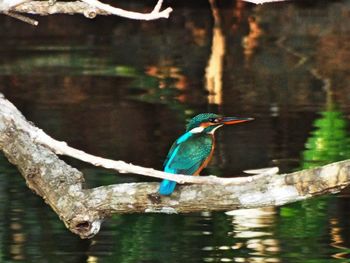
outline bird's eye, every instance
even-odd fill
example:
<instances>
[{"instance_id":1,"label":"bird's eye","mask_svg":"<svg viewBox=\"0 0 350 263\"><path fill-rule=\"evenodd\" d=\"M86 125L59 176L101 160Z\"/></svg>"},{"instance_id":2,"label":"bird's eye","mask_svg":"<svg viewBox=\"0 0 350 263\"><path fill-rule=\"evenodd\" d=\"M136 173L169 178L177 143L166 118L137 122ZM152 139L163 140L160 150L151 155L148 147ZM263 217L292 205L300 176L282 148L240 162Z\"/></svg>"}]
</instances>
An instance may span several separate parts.
<instances>
[{"instance_id":1,"label":"bird's eye","mask_svg":"<svg viewBox=\"0 0 350 263\"><path fill-rule=\"evenodd\" d=\"M216 118L209 118L209 122L213 123L217 123L218 121L218 119Z\"/></svg>"}]
</instances>

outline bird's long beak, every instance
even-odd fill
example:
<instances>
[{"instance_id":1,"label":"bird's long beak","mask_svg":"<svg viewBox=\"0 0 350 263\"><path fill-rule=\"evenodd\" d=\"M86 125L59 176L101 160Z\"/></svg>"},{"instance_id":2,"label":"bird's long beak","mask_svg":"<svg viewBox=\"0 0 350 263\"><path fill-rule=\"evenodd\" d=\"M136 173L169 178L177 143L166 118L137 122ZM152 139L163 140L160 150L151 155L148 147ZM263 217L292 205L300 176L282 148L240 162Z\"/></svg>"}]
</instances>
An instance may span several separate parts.
<instances>
[{"instance_id":1,"label":"bird's long beak","mask_svg":"<svg viewBox=\"0 0 350 263\"><path fill-rule=\"evenodd\" d=\"M225 125L231 125L240 123L254 120L254 118L245 118L229 117L222 117L222 120L221 118L220 123L224 124Z\"/></svg>"}]
</instances>

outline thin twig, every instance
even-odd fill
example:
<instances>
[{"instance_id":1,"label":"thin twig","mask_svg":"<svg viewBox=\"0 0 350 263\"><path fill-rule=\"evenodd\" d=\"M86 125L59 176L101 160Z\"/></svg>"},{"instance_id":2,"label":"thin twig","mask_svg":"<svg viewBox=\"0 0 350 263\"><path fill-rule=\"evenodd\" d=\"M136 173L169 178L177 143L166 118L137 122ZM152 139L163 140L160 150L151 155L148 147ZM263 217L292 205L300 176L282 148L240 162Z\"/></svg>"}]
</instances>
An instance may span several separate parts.
<instances>
[{"instance_id":1,"label":"thin twig","mask_svg":"<svg viewBox=\"0 0 350 263\"><path fill-rule=\"evenodd\" d=\"M14 12L10 11L5 11L7 12L3 12L4 14L19 20L23 22L27 23L31 25L37 26L38 25L38 21L35 20L30 18Z\"/></svg>"},{"instance_id":2,"label":"thin twig","mask_svg":"<svg viewBox=\"0 0 350 263\"><path fill-rule=\"evenodd\" d=\"M163 0L159 0L155 6L152 12L150 13L159 13L160 10L162 6Z\"/></svg>"},{"instance_id":3,"label":"thin twig","mask_svg":"<svg viewBox=\"0 0 350 263\"><path fill-rule=\"evenodd\" d=\"M98 166L117 171L121 173L130 173L142 175L156 178L173 180L181 184L187 183L200 184L225 185L241 184L245 182L251 182L259 178L262 175L256 175L248 177L241 177L225 178L214 176L215 175L197 177L179 174L172 174L157 170L127 163L123 161L118 161L100 157L89 154L69 146L67 143L55 140L40 129L35 127L35 129L30 131L30 135L34 141L49 148L58 155L64 155Z\"/></svg>"},{"instance_id":4,"label":"thin twig","mask_svg":"<svg viewBox=\"0 0 350 263\"><path fill-rule=\"evenodd\" d=\"M159 0L156 5L154 9L151 13L145 13L145 14L137 12L129 11L111 6L107 4L105 4L96 0L80 0L94 7L98 8L114 15L115 15L131 19L140 20L153 20L161 18L168 18L171 12L172 12L172 8L169 7L164 10L160 12L159 12L162 4L162 0Z\"/></svg>"},{"instance_id":5,"label":"thin twig","mask_svg":"<svg viewBox=\"0 0 350 263\"><path fill-rule=\"evenodd\" d=\"M18 115L17 119L22 121L18 121L18 124L22 130L27 132L34 142L43 145L59 155L65 155L98 166L117 171L121 173L132 173L156 178L173 180L181 184L187 183L198 184L225 185L233 185L251 182L258 179L262 176L261 174L245 177L223 178L211 175L212 176L190 176L186 175L165 173L165 172L152 169L127 163L123 161L117 161L96 156L89 154L75 148L68 146L66 142L58 141L49 136L42 130L30 124L23 118L21 114L12 103L6 100L2 100L1 103L0 114L11 115L15 113ZM1 92L0 97L1 99Z\"/></svg>"}]
</instances>

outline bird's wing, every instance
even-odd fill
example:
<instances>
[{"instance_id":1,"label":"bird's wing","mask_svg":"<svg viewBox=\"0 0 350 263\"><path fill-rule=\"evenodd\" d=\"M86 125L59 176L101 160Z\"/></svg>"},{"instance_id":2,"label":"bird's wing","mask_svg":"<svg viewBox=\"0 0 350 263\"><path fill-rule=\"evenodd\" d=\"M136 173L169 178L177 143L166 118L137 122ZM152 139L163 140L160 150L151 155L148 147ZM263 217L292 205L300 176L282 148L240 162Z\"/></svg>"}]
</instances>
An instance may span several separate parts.
<instances>
[{"instance_id":1,"label":"bird's wing","mask_svg":"<svg viewBox=\"0 0 350 263\"><path fill-rule=\"evenodd\" d=\"M178 144L176 140L172 145L169 151L165 160L164 161L163 165L164 169L166 168L167 164L169 161L171 157L174 153L175 149L179 146L179 142Z\"/></svg>"},{"instance_id":2,"label":"bird's wing","mask_svg":"<svg viewBox=\"0 0 350 263\"><path fill-rule=\"evenodd\" d=\"M172 157L178 150L179 145L186 141L191 137L194 135L190 132L187 132L181 136L174 142L169 151L165 160L164 159L163 167L166 168L166 166L169 161Z\"/></svg>"},{"instance_id":3,"label":"bird's wing","mask_svg":"<svg viewBox=\"0 0 350 263\"><path fill-rule=\"evenodd\" d=\"M164 169L166 172L184 174L192 175L200 168L203 163L209 156L213 145L213 141L210 135L204 136L195 134L189 137L185 140L181 140L182 136L175 142L169 152L168 156L166 160Z\"/></svg>"}]
</instances>

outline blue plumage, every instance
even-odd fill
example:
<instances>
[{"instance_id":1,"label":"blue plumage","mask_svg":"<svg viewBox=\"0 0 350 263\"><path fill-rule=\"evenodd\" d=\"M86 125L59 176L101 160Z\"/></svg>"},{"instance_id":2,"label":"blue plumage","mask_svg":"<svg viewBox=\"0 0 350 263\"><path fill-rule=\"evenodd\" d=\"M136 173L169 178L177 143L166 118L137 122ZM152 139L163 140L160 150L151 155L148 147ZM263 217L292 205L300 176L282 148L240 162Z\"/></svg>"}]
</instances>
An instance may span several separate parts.
<instances>
[{"instance_id":1,"label":"blue plumage","mask_svg":"<svg viewBox=\"0 0 350 263\"><path fill-rule=\"evenodd\" d=\"M169 195L174 191L176 186L176 182L168 180L166 180L166 179L162 181L159 188L159 194L162 195Z\"/></svg>"},{"instance_id":2,"label":"blue plumage","mask_svg":"<svg viewBox=\"0 0 350 263\"><path fill-rule=\"evenodd\" d=\"M180 174L192 175L199 172L200 167L203 163L209 156L213 146L213 137L209 134L194 134L187 132L178 139L172 146L164 163L164 171L169 173ZM163 180L160 185L159 192L162 195L169 195L175 190L176 182L168 180Z\"/></svg>"}]
</instances>

